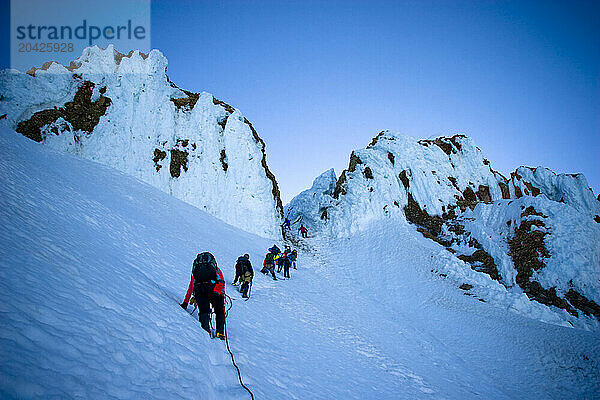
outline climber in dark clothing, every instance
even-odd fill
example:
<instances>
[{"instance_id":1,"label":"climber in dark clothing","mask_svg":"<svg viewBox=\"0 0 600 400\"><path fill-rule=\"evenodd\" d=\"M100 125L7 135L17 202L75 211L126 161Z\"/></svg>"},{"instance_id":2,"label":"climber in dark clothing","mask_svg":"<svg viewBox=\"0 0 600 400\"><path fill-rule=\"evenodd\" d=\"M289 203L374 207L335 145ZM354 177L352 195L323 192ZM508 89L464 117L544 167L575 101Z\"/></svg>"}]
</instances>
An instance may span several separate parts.
<instances>
[{"instance_id":1,"label":"climber in dark clothing","mask_svg":"<svg viewBox=\"0 0 600 400\"><path fill-rule=\"evenodd\" d=\"M281 258L280 259L281 264L279 264L283 267L284 277L285 278L290 278L289 269L291 264L290 259L291 251L290 249L287 245Z\"/></svg>"},{"instance_id":2,"label":"climber in dark clothing","mask_svg":"<svg viewBox=\"0 0 600 400\"><path fill-rule=\"evenodd\" d=\"M242 284L240 290L243 298L248 298L248 290L252 283L253 275L253 269L250 262L248 254L245 254L237 259L236 266L236 275L239 270L239 279Z\"/></svg>"},{"instance_id":3,"label":"climber in dark clothing","mask_svg":"<svg viewBox=\"0 0 600 400\"><path fill-rule=\"evenodd\" d=\"M292 265L294 269L297 269L296 265L297 255L297 250L294 249L290 254L289 258Z\"/></svg>"},{"instance_id":4,"label":"climber in dark clothing","mask_svg":"<svg viewBox=\"0 0 600 400\"><path fill-rule=\"evenodd\" d=\"M243 256L240 256L237 260L235 266L235 277L233 283L232 281L232 285L236 285L239 280L240 284L242 282L243 268L243 264L241 260Z\"/></svg>"},{"instance_id":5,"label":"climber in dark clothing","mask_svg":"<svg viewBox=\"0 0 600 400\"><path fill-rule=\"evenodd\" d=\"M225 283L223 275L221 271L218 267L214 257L210 252L205 252L197 255L193 265L191 278L185 298L181 305L182 308L186 309L193 290L196 303L198 307L199 320L203 329L210 333L210 306L212 305L215 314L216 326L216 337L224 341L225 337L224 333L225 317Z\"/></svg>"},{"instance_id":6,"label":"climber in dark clothing","mask_svg":"<svg viewBox=\"0 0 600 400\"><path fill-rule=\"evenodd\" d=\"M281 251L277 245L275 243L274 246L268 249L269 251L270 252L275 256L280 253L281 253Z\"/></svg>"},{"instance_id":7,"label":"climber in dark clothing","mask_svg":"<svg viewBox=\"0 0 600 400\"><path fill-rule=\"evenodd\" d=\"M275 275L275 268L274 253L270 252L266 254L263 264L263 268L261 270L262 273L266 275L270 272L272 276L273 280L277 280L277 279Z\"/></svg>"},{"instance_id":8,"label":"climber in dark clothing","mask_svg":"<svg viewBox=\"0 0 600 400\"><path fill-rule=\"evenodd\" d=\"M291 224L290 220L286 217L282 226L283 226L283 228L291 229L289 228L291 228Z\"/></svg>"}]
</instances>

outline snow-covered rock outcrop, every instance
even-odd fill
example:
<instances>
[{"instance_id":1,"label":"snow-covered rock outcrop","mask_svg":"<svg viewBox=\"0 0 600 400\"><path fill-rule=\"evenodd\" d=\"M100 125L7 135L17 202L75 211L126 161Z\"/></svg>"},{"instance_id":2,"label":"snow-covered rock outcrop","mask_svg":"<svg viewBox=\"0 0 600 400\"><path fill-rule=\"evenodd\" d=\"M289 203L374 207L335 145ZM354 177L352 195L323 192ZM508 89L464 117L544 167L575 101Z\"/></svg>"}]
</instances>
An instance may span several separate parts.
<instances>
[{"instance_id":1,"label":"snow-covered rock outcrop","mask_svg":"<svg viewBox=\"0 0 600 400\"><path fill-rule=\"evenodd\" d=\"M583 213L589 214L600 221L600 201L594 195L583 174L557 174L547 168L541 167L536 168L521 166L512 173L510 178L509 187L511 198L516 198L526 195L536 196L543 194L549 199L554 201L568 204Z\"/></svg>"},{"instance_id":2,"label":"snow-covered rock outcrop","mask_svg":"<svg viewBox=\"0 0 600 400\"><path fill-rule=\"evenodd\" d=\"M454 265L466 266L500 283L508 290L522 292L531 299L574 315L592 315L600 320L600 283L597 278L600 274L600 202L594 196L583 175L557 174L545 168L520 167L507 178L495 170L472 140L462 134L423 141L384 130L366 148L351 152L349 167L341 173L333 190L322 182L331 182L332 170L317 178L313 187L293 199L285 208L286 216L304 223L314 230L330 237L349 237L377 221L383 224L390 218L398 218L412 224L427 238L434 240L463 262Z\"/></svg>"},{"instance_id":3,"label":"snow-covered rock outcrop","mask_svg":"<svg viewBox=\"0 0 600 400\"><path fill-rule=\"evenodd\" d=\"M417 140L411 137L383 131L366 148L352 152L348 169L342 172L330 197L330 202L321 198L316 228L337 236L353 233L373 219L397 214L404 215L404 207L416 202L431 215L442 215L450 212L454 208L471 202L496 200L508 195L508 187L503 176L492 169L480 151L468 137L461 135L433 140ZM286 208L308 220L313 220L314 209L305 205L303 194L292 200Z\"/></svg>"},{"instance_id":4,"label":"snow-covered rock outcrop","mask_svg":"<svg viewBox=\"0 0 600 400\"><path fill-rule=\"evenodd\" d=\"M335 191L337 179L334 169L330 169L317 177L314 181L312 187L295 196L293 200L285 206L284 213L296 228L301 223L311 230L320 225L320 221L328 218L327 211L334 203L333 193Z\"/></svg>"},{"instance_id":5,"label":"snow-covered rock outcrop","mask_svg":"<svg viewBox=\"0 0 600 400\"><path fill-rule=\"evenodd\" d=\"M166 76L167 60L157 49L145 54L135 51L123 56L111 46L103 50L94 46L84 50L82 55L68 67L50 61L39 69L33 68L26 73L12 70L0 71L0 117L7 126L34 140L54 149L71 153L107 165L134 176L233 225L263 236L276 237L281 234L279 227L282 209L278 186L266 163L265 146L250 122L237 110L206 92L194 93L179 88Z\"/></svg>"}]
</instances>

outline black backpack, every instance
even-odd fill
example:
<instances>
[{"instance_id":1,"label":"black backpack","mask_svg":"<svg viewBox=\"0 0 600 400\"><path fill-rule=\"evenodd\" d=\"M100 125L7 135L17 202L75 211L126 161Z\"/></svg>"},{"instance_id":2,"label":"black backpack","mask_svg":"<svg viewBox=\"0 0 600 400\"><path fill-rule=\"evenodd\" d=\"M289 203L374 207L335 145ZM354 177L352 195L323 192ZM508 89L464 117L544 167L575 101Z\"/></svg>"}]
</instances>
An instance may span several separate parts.
<instances>
[{"instance_id":1,"label":"black backpack","mask_svg":"<svg viewBox=\"0 0 600 400\"><path fill-rule=\"evenodd\" d=\"M216 261L213 255L209 252L204 252L199 254L198 254L193 264L192 273L195 283L205 282L216 281L217 275L216 273L217 265Z\"/></svg>"},{"instance_id":2,"label":"black backpack","mask_svg":"<svg viewBox=\"0 0 600 400\"><path fill-rule=\"evenodd\" d=\"M239 272L239 275L242 275L249 270L248 266L250 261L246 258L242 256L237 259L236 266L236 272Z\"/></svg>"},{"instance_id":3,"label":"black backpack","mask_svg":"<svg viewBox=\"0 0 600 400\"><path fill-rule=\"evenodd\" d=\"M270 252L266 254L265 260L265 264L274 264L274 254L271 252Z\"/></svg>"}]
</instances>

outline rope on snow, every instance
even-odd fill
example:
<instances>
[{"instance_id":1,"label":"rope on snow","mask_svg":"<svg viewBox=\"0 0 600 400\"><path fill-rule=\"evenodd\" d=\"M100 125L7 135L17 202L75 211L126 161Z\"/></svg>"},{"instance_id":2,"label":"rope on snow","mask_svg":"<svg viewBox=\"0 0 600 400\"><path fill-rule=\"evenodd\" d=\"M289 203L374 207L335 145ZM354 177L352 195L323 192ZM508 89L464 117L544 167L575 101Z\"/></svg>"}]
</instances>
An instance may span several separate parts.
<instances>
[{"instance_id":1,"label":"rope on snow","mask_svg":"<svg viewBox=\"0 0 600 400\"><path fill-rule=\"evenodd\" d=\"M232 300L226 293L225 296L229 301L229 306L225 312L225 322L224 326L226 345L228 351L231 357L232 362L237 371L238 379L240 384L250 395L252 400L254 400L254 396L251 390L243 383L241 375L240 370L235 361L234 356L230 348L228 339L227 328L227 318L229 310L232 308L233 304Z\"/></svg>"}]
</instances>

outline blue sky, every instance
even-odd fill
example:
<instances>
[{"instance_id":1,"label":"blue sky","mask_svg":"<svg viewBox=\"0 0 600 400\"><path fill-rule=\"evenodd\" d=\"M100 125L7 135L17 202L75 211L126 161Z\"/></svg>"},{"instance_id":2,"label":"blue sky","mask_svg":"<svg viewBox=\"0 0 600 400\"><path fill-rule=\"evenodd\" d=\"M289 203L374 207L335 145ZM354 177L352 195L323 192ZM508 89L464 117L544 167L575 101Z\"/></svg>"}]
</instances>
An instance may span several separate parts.
<instances>
[{"instance_id":1,"label":"blue sky","mask_svg":"<svg viewBox=\"0 0 600 400\"><path fill-rule=\"evenodd\" d=\"M152 47L160 49L169 59L168 74L180 87L195 91L208 91L244 112L267 143L268 162L279 181L284 202L311 185L312 179L332 166L338 174L347 166L350 150L364 147L380 130L389 129L420 137L464 133L471 136L496 168L506 175L520 165L546 166L558 172L583 172L597 195L600 188L600 22L600 2L446 1L353 2L349 1L156 1L152 7ZM8 33L0 36L2 68L8 66ZM1 12L2 28L8 30L8 12Z\"/></svg>"}]
</instances>

